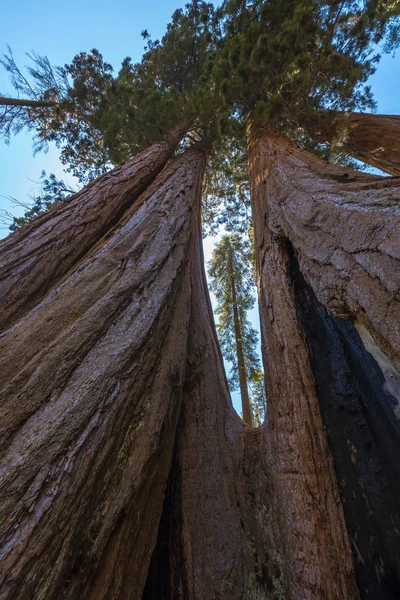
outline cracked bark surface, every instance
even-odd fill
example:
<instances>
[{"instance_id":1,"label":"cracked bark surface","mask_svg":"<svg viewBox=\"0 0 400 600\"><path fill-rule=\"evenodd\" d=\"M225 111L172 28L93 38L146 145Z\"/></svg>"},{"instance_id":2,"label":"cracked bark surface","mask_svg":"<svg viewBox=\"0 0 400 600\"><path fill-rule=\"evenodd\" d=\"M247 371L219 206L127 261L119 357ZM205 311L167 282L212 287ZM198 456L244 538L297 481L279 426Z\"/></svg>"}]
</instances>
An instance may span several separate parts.
<instances>
[{"instance_id":1,"label":"cracked bark surface","mask_svg":"<svg viewBox=\"0 0 400 600\"><path fill-rule=\"evenodd\" d=\"M194 256L199 250L198 226L201 182L205 162L203 152L191 150L165 170L140 199L140 206L129 211L110 237L32 311L1 336L1 430L0 529L2 572L0 599L77 598L140 598L156 537L170 465L185 376Z\"/></svg>"},{"instance_id":2,"label":"cracked bark surface","mask_svg":"<svg viewBox=\"0 0 400 600\"><path fill-rule=\"evenodd\" d=\"M271 231L257 225L257 193L253 186L252 191L255 216L255 235L262 345L268 400L268 451L271 462L271 484L274 490L272 510L276 520L276 536L280 541L285 561L285 578L288 583L290 598L338 598L354 599L359 597L353 574L353 562L335 475L320 413L314 378L303 328L298 319L292 285L288 272L289 257L283 241L275 238Z\"/></svg>"},{"instance_id":3,"label":"cracked bark surface","mask_svg":"<svg viewBox=\"0 0 400 600\"><path fill-rule=\"evenodd\" d=\"M252 430L243 424L232 408L215 331L205 277L200 234L200 189L205 160L202 151L191 150L163 171L114 228L83 261L30 312L0 336L1 357L0 544L2 571L0 598L6 600L101 598L126 600L147 598L192 599L287 599L279 541L274 539L270 501L270 490L264 429Z\"/></svg>"},{"instance_id":4,"label":"cracked bark surface","mask_svg":"<svg viewBox=\"0 0 400 600\"><path fill-rule=\"evenodd\" d=\"M252 429L241 421L232 407L213 321L211 304L208 295L202 257L198 257L197 282L192 289L192 310L187 372L181 416L179 421L172 465L158 538L142 600L215 600L219 599L248 600L266 599L273 600L286 600L292 596L288 595L279 540L274 537L274 516L271 511L271 481L266 440L266 428Z\"/></svg>"},{"instance_id":5,"label":"cracked bark surface","mask_svg":"<svg viewBox=\"0 0 400 600\"><path fill-rule=\"evenodd\" d=\"M323 142L332 143L334 140L340 144L341 149L357 159L394 176L400 176L400 115L387 115L351 112L326 111L317 114L308 120L307 124L313 136Z\"/></svg>"},{"instance_id":6,"label":"cracked bark surface","mask_svg":"<svg viewBox=\"0 0 400 600\"><path fill-rule=\"evenodd\" d=\"M185 127L181 126L171 131L165 139L151 146L128 163L106 174L69 198L56 208L36 218L33 222L18 230L0 242L0 330L7 328L43 298L45 294L65 276L121 217L163 168L183 135Z\"/></svg>"},{"instance_id":7,"label":"cracked bark surface","mask_svg":"<svg viewBox=\"0 0 400 600\"><path fill-rule=\"evenodd\" d=\"M397 401L385 390L385 379L378 365L370 354L366 351L352 322L341 320L331 315L318 302L313 292L301 276L296 258L292 255L290 267L299 316L305 329L313 371L315 376L321 412L326 429L328 442L333 457L348 530L354 555L357 579L361 597L366 599L373 598L377 600L396 600L400 586L400 510L398 500L400 492L400 423L392 410Z\"/></svg>"},{"instance_id":8,"label":"cracked bark surface","mask_svg":"<svg viewBox=\"0 0 400 600\"><path fill-rule=\"evenodd\" d=\"M399 330L398 307L392 293L398 288L398 264L399 226L397 181L355 173L325 164L269 129L249 133L249 157L262 334L262 346L267 381L269 442L273 463L272 471L278 483L279 502L276 510L287 552L296 558L294 574L317 573L312 564L322 564L313 597L325 597L322 582L328 587L335 576L334 568L321 577L321 571L332 563L328 551L344 552L348 567L354 561L358 589L347 588L348 597L375 598L395 598L398 588L400 567L397 490L399 428L396 399L389 393L382 371L361 341L353 324L331 314L360 320L380 341L388 356L397 357L396 334ZM285 506L292 518L287 521L278 506ZM338 565L337 578L347 572Z\"/></svg>"},{"instance_id":9,"label":"cracked bark surface","mask_svg":"<svg viewBox=\"0 0 400 600\"><path fill-rule=\"evenodd\" d=\"M301 150L293 143L265 127L264 129L250 137L251 167L254 188L260 196L257 206L256 219L267 225L274 235L289 238L297 253L301 271L321 303L339 317L355 320L367 330L380 348L395 364L400 365L400 183L398 179L368 175L325 163L309 153ZM263 244L260 231L259 244Z\"/></svg>"}]
</instances>

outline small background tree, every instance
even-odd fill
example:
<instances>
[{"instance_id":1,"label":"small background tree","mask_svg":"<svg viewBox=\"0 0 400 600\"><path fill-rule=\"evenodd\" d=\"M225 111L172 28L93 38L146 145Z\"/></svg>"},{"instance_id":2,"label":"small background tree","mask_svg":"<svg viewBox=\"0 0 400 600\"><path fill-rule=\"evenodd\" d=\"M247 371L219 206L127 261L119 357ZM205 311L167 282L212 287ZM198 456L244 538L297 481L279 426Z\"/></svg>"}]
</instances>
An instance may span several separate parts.
<instances>
[{"instance_id":1,"label":"small background tree","mask_svg":"<svg viewBox=\"0 0 400 600\"><path fill-rule=\"evenodd\" d=\"M231 391L240 389L243 420L250 425L261 425L264 419L266 404L266 400L263 373L257 351L257 344L258 338L256 330L251 326L247 316L249 310L253 307L255 302L254 293L253 264L250 239L241 237L237 234L225 234L216 245L209 265L210 287L216 296L217 302L215 312L218 318L217 330L223 355L225 359L231 366L228 379Z\"/></svg>"}]
</instances>

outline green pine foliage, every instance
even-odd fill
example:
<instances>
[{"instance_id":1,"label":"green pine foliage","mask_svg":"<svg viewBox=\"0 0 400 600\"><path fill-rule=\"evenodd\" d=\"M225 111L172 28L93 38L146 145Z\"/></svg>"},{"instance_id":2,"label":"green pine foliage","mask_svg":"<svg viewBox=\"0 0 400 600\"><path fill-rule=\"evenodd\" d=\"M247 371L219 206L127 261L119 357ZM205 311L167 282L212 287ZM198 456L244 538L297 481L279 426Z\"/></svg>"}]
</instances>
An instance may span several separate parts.
<instances>
[{"instance_id":1,"label":"green pine foliage","mask_svg":"<svg viewBox=\"0 0 400 600\"><path fill-rule=\"evenodd\" d=\"M392 51L399 44L399 3L382 0L345 0L338 2L331 0L226 0L223 7L223 33L225 42L214 68L214 78L229 105L245 117L252 111L253 118L258 117L289 134L295 132L309 112L323 109L342 110L367 109L373 107L373 101L369 87L364 84L374 71L381 51Z\"/></svg>"},{"instance_id":2,"label":"green pine foliage","mask_svg":"<svg viewBox=\"0 0 400 600\"><path fill-rule=\"evenodd\" d=\"M375 105L366 82L375 69L380 53L394 50L399 42L399 0L367 0L226 0L220 9L215 9L212 3L193 0L184 9L175 11L162 39L153 41L147 31L142 32L146 45L142 60L135 64L127 57L116 75L97 50L79 53L68 66L53 68L47 57L31 54L27 77L18 68L10 50L1 63L8 72L19 99L24 98L31 102L30 106L5 105L0 114L0 132L6 139L26 126L35 132L35 150L44 149L51 140L60 147L62 162L83 184L97 177L111 167L127 160L152 142L161 138L169 128L184 121L197 136L211 135L214 142L212 171L227 167L217 154L219 146L226 153L236 142L244 147L244 130L247 119L266 121L309 148L328 155L327 149L315 144L305 126L308 115L314 111L368 109Z\"/></svg>"},{"instance_id":3,"label":"green pine foliage","mask_svg":"<svg viewBox=\"0 0 400 600\"><path fill-rule=\"evenodd\" d=\"M263 423L266 405L264 381L259 357L257 353L257 333L250 323L247 317L248 311L253 308L255 301L254 293L255 289L253 274L253 253L249 238L234 234L225 234L215 246L212 257L208 265L208 272L210 280L210 289L215 295L217 302L215 313L218 319L217 326L217 331L223 356L231 366L228 381L232 392L239 388L239 382L237 348L238 333L235 327L234 311L236 307L240 326L240 339L243 349L247 379L250 385L249 393L254 422L258 425ZM233 296L233 281L235 287L236 303Z\"/></svg>"}]
</instances>

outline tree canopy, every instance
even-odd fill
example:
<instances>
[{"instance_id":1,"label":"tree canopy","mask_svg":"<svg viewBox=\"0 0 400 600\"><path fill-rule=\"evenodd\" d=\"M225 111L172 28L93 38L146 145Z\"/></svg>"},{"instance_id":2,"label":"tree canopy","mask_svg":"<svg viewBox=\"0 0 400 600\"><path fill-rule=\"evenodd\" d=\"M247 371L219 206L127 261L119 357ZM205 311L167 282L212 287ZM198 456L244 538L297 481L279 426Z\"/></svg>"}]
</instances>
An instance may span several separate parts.
<instances>
[{"instance_id":1,"label":"tree canopy","mask_svg":"<svg viewBox=\"0 0 400 600\"><path fill-rule=\"evenodd\" d=\"M25 126L35 131L35 150L43 149L50 140L60 146L62 162L83 182L93 179L113 165L126 161L150 143L162 137L169 128L186 120L189 132L211 135L215 142L213 153L219 154L218 140L225 137L243 140L246 119L261 117L290 136L308 142L311 133L305 133L304 123L311 112L323 109L339 110L372 109L374 104L367 80L376 67L381 52L393 51L399 43L399 2L347 0L342 2L315 0L227 0L218 10L210 3L194 0L182 10L175 11L162 39L153 41L147 31L142 32L146 45L141 62L134 64L126 57L117 75L97 50L77 54L71 63L60 67L53 67L47 57L28 55L32 62L26 77L14 61L11 51L3 57L2 64L9 73L19 100L1 97L0 102L4 107L0 120L0 133L7 138ZM214 170L221 165L214 161Z\"/></svg>"}]
</instances>

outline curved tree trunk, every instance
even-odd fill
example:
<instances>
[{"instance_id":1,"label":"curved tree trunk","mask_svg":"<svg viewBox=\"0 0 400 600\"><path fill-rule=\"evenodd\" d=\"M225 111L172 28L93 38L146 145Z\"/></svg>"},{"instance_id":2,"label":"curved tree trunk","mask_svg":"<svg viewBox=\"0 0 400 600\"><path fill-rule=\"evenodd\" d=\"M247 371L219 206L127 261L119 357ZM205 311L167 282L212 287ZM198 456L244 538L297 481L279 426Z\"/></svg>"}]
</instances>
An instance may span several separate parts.
<instances>
[{"instance_id":1,"label":"curved tree trunk","mask_svg":"<svg viewBox=\"0 0 400 600\"><path fill-rule=\"evenodd\" d=\"M156 537L171 460L186 371L189 321L196 255L200 252L199 225L200 189L205 160L202 151L190 150L163 172L107 238L98 247L64 282L47 295L40 304L1 336L1 446L0 511L1 599L106 598L140 599Z\"/></svg>"},{"instance_id":2,"label":"curved tree trunk","mask_svg":"<svg viewBox=\"0 0 400 600\"><path fill-rule=\"evenodd\" d=\"M9 326L41 300L48 291L59 282L113 225L117 224L125 211L137 200L139 196L165 165L184 132L185 126L174 129L163 141L153 145L126 164L106 174L52 210L39 216L32 222L9 236L0 242L0 330Z\"/></svg>"},{"instance_id":3,"label":"curved tree trunk","mask_svg":"<svg viewBox=\"0 0 400 600\"><path fill-rule=\"evenodd\" d=\"M307 125L314 138L329 144L336 140L342 150L359 160L390 174L400 176L400 115L387 115L351 112L326 111L307 118Z\"/></svg>"},{"instance_id":4,"label":"curved tree trunk","mask_svg":"<svg viewBox=\"0 0 400 600\"><path fill-rule=\"evenodd\" d=\"M157 544L152 559L143 600L226 600L294 599L301 596L288 596L280 540L274 537L274 516L271 511L271 480L266 440L266 428L253 429L245 425L232 408L215 330L204 270L202 256L198 255L197 276L192 289L192 308L187 375L171 470Z\"/></svg>"},{"instance_id":5,"label":"curved tree trunk","mask_svg":"<svg viewBox=\"0 0 400 600\"><path fill-rule=\"evenodd\" d=\"M330 549L335 555L341 543L349 565L349 536L351 543L361 598L395 599L400 580L400 515L398 506L399 448L398 401L389 393L395 391L398 374L394 360L398 358L400 327L398 293L399 235L400 218L395 208L399 194L397 181L360 174L325 164L266 127L249 133L249 156L262 333L262 344L266 373L271 451L280 506L286 506L291 518L280 523L288 551L297 558L293 563L294 576L308 574L313 563L330 566ZM356 320L371 353L366 351L352 323L332 316L319 302L337 315ZM338 493L336 479L344 508L337 502ZM317 580L322 598L323 578ZM335 576L332 568L325 582Z\"/></svg>"}]
</instances>

